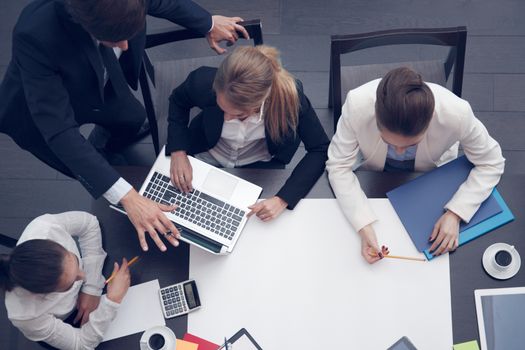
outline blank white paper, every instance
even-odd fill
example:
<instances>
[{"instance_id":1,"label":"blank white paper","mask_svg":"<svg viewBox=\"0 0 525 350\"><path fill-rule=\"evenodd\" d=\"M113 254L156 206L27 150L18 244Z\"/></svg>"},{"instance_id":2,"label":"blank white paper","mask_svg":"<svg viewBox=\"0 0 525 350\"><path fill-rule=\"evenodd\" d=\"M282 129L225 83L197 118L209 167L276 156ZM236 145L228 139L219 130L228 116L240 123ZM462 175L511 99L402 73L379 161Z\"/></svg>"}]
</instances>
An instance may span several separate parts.
<instances>
[{"instance_id":1,"label":"blank white paper","mask_svg":"<svg viewBox=\"0 0 525 350\"><path fill-rule=\"evenodd\" d=\"M160 288L158 279L132 286L131 286L123 299L118 311L116 318L113 320L105 334L103 341L106 341L144 331L152 327L165 325L165 320L163 316L158 292Z\"/></svg>"},{"instance_id":2,"label":"blank white paper","mask_svg":"<svg viewBox=\"0 0 525 350\"><path fill-rule=\"evenodd\" d=\"M293 211L286 211L276 220L265 224L254 217L249 221L232 254L228 256L215 256L192 246L190 252L190 277L196 279L203 307L189 314L188 331L218 343L226 336L230 336L243 327L249 331L263 349L386 349L402 336L408 336L417 348L432 350L450 349L452 345L452 330L449 261L448 255L436 258L430 262L422 262L388 259L369 266L361 256L359 237L346 220L335 199L303 199ZM380 220L374 224L380 245L384 244L389 247L392 255L423 256L414 246L391 205L386 199L370 199L371 204Z\"/></svg>"}]
</instances>

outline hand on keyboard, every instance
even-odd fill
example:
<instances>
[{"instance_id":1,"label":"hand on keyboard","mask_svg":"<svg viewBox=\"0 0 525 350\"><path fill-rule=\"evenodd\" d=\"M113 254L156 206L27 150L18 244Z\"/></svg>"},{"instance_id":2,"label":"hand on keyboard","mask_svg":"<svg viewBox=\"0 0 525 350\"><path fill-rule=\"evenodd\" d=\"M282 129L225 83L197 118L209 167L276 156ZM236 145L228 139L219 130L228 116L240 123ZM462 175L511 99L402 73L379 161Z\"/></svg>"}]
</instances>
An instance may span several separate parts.
<instances>
[{"instance_id":1,"label":"hand on keyboard","mask_svg":"<svg viewBox=\"0 0 525 350\"><path fill-rule=\"evenodd\" d=\"M171 181L175 186L179 190L186 193L193 191L192 184L192 167L185 151L177 151L172 153L171 154L170 169L170 173Z\"/></svg>"},{"instance_id":2,"label":"hand on keyboard","mask_svg":"<svg viewBox=\"0 0 525 350\"><path fill-rule=\"evenodd\" d=\"M272 220L279 216L284 210L288 204L278 196L274 196L274 197L267 199L261 201L255 204L247 207L252 210L248 213L248 217L249 217L255 214L260 219L265 222Z\"/></svg>"},{"instance_id":3,"label":"hand on keyboard","mask_svg":"<svg viewBox=\"0 0 525 350\"><path fill-rule=\"evenodd\" d=\"M174 205L169 206L155 202L140 195L133 189L122 198L121 203L125 210L131 222L134 226L137 232L141 247L145 251L149 250L145 236L146 231L161 251L166 251L166 247L159 236L157 232L163 235L175 247L179 245L177 238L180 238L180 235L174 224L167 218L163 212L167 212L175 210L178 206Z\"/></svg>"}]
</instances>

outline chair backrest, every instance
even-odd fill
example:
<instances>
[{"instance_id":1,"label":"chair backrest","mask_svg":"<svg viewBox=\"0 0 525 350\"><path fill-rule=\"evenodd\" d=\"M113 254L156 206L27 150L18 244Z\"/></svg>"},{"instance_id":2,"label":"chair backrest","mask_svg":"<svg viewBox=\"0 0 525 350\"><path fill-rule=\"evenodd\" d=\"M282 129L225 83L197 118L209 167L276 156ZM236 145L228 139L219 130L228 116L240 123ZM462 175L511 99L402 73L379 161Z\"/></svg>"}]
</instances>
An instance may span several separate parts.
<instances>
[{"instance_id":1,"label":"chair backrest","mask_svg":"<svg viewBox=\"0 0 525 350\"><path fill-rule=\"evenodd\" d=\"M342 100L349 91L367 82L384 76L388 71L401 66L406 66L420 73L425 81L433 82L445 86L453 67L453 75L452 90L457 96L461 96L462 88L467 30L465 26L448 28L399 29L348 35L332 35L331 41L329 100L329 106L333 108L334 130L336 129L338 120L341 114ZM449 47L448 54L444 60L422 60L397 62L393 63L341 66L341 55L367 49L393 45L431 45Z\"/></svg>"},{"instance_id":2,"label":"chair backrest","mask_svg":"<svg viewBox=\"0 0 525 350\"><path fill-rule=\"evenodd\" d=\"M210 66L215 67L219 66L225 56L216 55L207 57L190 58L167 61L152 63L146 51L145 53L139 80L143 99L150 126L156 156L158 155L160 147L167 139L167 124L168 100L172 90L185 80L188 74L195 69L201 66ZM146 40L146 49L181 41L202 38L205 36L187 29L177 29L173 30L163 30L154 32L147 35ZM246 29L254 45L259 45L263 44L261 20L257 19L238 23ZM160 119L161 127L157 126L157 115ZM154 88L154 97L152 93L152 85Z\"/></svg>"},{"instance_id":3,"label":"chair backrest","mask_svg":"<svg viewBox=\"0 0 525 350\"><path fill-rule=\"evenodd\" d=\"M1 245L8 248L13 248L16 246L17 240L7 235L1 234L0 235L0 245Z\"/></svg>"}]
</instances>

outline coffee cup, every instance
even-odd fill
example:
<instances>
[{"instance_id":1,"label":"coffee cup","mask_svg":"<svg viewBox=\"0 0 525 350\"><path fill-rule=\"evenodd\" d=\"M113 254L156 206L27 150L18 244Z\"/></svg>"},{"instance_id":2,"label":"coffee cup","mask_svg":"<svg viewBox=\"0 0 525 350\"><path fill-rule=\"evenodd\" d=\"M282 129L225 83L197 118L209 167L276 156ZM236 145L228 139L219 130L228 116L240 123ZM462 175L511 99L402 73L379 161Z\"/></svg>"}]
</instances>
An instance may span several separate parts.
<instances>
[{"instance_id":1,"label":"coffee cup","mask_svg":"<svg viewBox=\"0 0 525 350\"><path fill-rule=\"evenodd\" d=\"M507 279L513 277L519 270L521 263L520 257L514 246L504 243L495 243L486 249L483 255L482 262L484 268L489 275L497 279Z\"/></svg>"}]
</instances>

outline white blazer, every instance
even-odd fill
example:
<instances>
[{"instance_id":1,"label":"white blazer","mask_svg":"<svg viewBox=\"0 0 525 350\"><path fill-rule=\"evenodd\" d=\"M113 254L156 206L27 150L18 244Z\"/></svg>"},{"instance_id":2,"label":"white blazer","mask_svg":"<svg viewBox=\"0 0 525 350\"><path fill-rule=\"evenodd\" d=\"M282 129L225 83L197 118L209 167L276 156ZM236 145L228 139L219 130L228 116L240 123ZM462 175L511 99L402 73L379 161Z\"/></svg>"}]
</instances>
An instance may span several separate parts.
<instances>
[{"instance_id":1,"label":"white blazer","mask_svg":"<svg viewBox=\"0 0 525 350\"><path fill-rule=\"evenodd\" d=\"M435 109L430 123L422 141L418 144L415 162L415 171L427 171L443 164L457 157L459 144L467 157L475 166L466 180L445 206L467 222L471 219L481 204L490 194L499 181L504 169L504 159L499 145L488 133L485 127L474 115L468 102L458 97L442 86L426 82L435 97ZM375 221L376 217L372 210L353 170L359 167L370 170L383 171L387 153L388 146L382 139L376 123L375 110L376 92L380 79L376 79L348 92L337 127L337 131L332 140L328 150L328 160L326 164L330 183L345 215L356 231Z\"/></svg>"}]
</instances>

